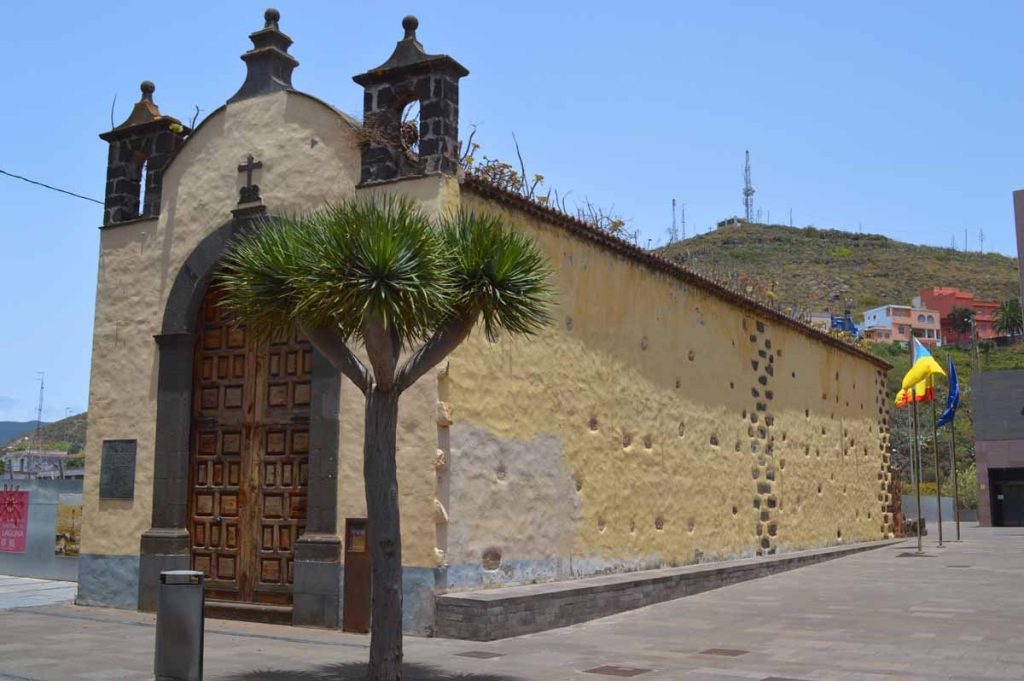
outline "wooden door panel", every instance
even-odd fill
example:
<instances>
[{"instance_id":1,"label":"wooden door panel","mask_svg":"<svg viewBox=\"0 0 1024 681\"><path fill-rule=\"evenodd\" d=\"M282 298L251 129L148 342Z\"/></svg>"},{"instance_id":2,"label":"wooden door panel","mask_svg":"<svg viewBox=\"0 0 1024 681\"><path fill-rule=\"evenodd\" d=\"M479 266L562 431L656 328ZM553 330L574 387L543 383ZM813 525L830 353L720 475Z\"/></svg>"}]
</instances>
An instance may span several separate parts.
<instances>
[{"instance_id":1,"label":"wooden door panel","mask_svg":"<svg viewBox=\"0 0 1024 681\"><path fill-rule=\"evenodd\" d=\"M206 295L200 311L196 355L190 514L193 568L205 572L210 599L287 605L291 603L294 546L305 525L308 480L309 406L311 398L312 347L297 332L279 333L268 341L257 342L238 327L218 308L216 293Z\"/></svg>"},{"instance_id":2,"label":"wooden door panel","mask_svg":"<svg viewBox=\"0 0 1024 681\"><path fill-rule=\"evenodd\" d=\"M200 310L196 355L195 394L193 421L193 448L191 460L191 532L193 568L205 572L210 599L245 600L243 578L246 563L244 516L245 497L244 470L248 444L245 410L249 358L244 329L235 328L216 305L216 296L207 294Z\"/></svg>"},{"instance_id":3,"label":"wooden door panel","mask_svg":"<svg viewBox=\"0 0 1024 681\"><path fill-rule=\"evenodd\" d=\"M294 542L304 530L306 514L309 444L309 389L311 382L312 348L302 336L295 332L278 334L266 345L266 353L259 364L266 371L261 377L262 389L256 392L262 396L258 417L262 443L259 469L261 506L259 519L258 580L255 587L257 601L277 603L290 598L293 579Z\"/></svg>"}]
</instances>

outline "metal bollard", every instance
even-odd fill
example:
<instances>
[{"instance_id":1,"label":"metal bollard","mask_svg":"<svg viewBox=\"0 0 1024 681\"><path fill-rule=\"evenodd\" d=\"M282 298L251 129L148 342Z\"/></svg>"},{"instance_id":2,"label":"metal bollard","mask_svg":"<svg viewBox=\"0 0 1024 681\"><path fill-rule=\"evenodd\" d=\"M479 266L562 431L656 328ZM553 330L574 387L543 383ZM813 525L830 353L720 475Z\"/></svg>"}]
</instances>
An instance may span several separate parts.
<instances>
[{"instance_id":1,"label":"metal bollard","mask_svg":"<svg viewBox=\"0 0 1024 681\"><path fill-rule=\"evenodd\" d=\"M204 573L188 570L161 571L157 613L154 669L156 681L202 681L204 624Z\"/></svg>"}]
</instances>

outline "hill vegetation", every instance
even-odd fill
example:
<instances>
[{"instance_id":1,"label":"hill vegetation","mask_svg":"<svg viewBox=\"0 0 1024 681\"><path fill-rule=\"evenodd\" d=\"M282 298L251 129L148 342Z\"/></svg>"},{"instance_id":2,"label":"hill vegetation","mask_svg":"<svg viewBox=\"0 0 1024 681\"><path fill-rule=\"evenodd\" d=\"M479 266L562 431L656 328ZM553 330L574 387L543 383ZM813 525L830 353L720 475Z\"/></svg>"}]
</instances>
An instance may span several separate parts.
<instances>
[{"instance_id":1,"label":"hill vegetation","mask_svg":"<svg viewBox=\"0 0 1024 681\"><path fill-rule=\"evenodd\" d=\"M40 448L44 450L58 450L78 453L84 448L86 428L86 412L50 423L43 423L40 432ZM0 446L1 450L13 450L32 449L36 448L35 437L35 422L28 422L28 428L14 436L9 438Z\"/></svg>"},{"instance_id":2,"label":"hill vegetation","mask_svg":"<svg viewBox=\"0 0 1024 681\"><path fill-rule=\"evenodd\" d=\"M936 286L952 286L975 292L976 297L1002 300L1017 296L1016 260L999 254L970 252L904 243L880 235L853 233L838 230L753 224L740 221L660 248L660 255L713 278L729 282L736 288L771 298L781 307L795 312L819 311L828 308L837 313L848 307L859 316L866 309L888 303L909 304L921 289Z\"/></svg>"}]
</instances>

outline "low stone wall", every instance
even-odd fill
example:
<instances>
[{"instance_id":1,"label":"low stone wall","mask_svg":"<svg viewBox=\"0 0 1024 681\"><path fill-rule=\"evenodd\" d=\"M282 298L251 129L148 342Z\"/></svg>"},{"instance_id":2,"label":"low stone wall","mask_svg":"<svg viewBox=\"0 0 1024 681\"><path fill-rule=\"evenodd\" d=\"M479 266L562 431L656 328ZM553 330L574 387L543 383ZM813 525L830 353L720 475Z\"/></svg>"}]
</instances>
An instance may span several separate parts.
<instances>
[{"instance_id":1,"label":"low stone wall","mask_svg":"<svg viewBox=\"0 0 1024 681\"><path fill-rule=\"evenodd\" d=\"M904 540L885 540L743 560L613 575L569 581L440 595L436 599L436 635L441 637L483 641L496 640L570 625L784 571L896 543Z\"/></svg>"}]
</instances>

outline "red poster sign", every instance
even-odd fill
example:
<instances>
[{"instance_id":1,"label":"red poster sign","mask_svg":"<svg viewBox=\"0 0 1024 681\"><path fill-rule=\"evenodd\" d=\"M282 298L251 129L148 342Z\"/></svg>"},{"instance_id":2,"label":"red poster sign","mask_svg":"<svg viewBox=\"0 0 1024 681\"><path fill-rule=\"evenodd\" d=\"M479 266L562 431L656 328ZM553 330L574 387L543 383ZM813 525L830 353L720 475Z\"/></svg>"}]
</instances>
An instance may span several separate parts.
<instances>
[{"instance_id":1,"label":"red poster sign","mask_svg":"<svg viewBox=\"0 0 1024 681\"><path fill-rule=\"evenodd\" d=\"M26 544L29 498L29 491L18 491L14 488L5 487L0 493L0 552L17 553L25 552Z\"/></svg>"}]
</instances>

